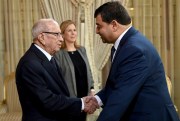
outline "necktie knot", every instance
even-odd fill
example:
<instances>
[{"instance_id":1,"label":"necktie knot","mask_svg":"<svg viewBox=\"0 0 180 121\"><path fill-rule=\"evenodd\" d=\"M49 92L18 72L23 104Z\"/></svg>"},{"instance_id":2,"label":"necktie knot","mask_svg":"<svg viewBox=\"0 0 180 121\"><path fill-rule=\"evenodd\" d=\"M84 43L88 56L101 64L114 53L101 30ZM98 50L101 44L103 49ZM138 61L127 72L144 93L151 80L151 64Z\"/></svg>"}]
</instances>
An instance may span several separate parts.
<instances>
[{"instance_id":1,"label":"necktie knot","mask_svg":"<svg viewBox=\"0 0 180 121\"><path fill-rule=\"evenodd\" d=\"M116 50L114 46L112 46L111 51L111 62L113 60L114 54Z\"/></svg>"}]
</instances>

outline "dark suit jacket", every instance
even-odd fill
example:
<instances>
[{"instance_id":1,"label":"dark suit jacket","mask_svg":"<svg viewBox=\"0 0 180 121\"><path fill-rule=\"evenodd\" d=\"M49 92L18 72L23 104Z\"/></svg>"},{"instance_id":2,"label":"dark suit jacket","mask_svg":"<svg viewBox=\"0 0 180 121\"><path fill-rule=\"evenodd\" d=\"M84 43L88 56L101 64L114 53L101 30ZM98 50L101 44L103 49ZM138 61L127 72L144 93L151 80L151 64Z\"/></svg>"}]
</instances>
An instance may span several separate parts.
<instances>
[{"instance_id":1,"label":"dark suit jacket","mask_svg":"<svg viewBox=\"0 0 180 121\"><path fill-rule=\"evenodd\" d=\"M67 86L61 74L59 68L57 71L44 54L36 47L35 47L33 43L30 48L20 60L16 71L16 80L17 88L21 105L22 107L23 114L22 119L24 121L72 121L73 117L73 116L77 116L80 114L81 110L81 99L75 98L69 98L69 92L67 88Z\"/></svg>"},{"instance_id":2,"label":"dark suit jacket","mask_svg":"<svg viewBox=\"0 0 180 121\"><path fill-rule=\"evenodd\" d=\"M179 119L172 102L169 94L166 82L164 68L161 60L156 50L150 42L145 37L132 27L128 31L123 37L120 43L116 52L106 84L105 88L97 94L103 102L104 107L97 121L179 121Z\"/></svg>"}]
</instances>

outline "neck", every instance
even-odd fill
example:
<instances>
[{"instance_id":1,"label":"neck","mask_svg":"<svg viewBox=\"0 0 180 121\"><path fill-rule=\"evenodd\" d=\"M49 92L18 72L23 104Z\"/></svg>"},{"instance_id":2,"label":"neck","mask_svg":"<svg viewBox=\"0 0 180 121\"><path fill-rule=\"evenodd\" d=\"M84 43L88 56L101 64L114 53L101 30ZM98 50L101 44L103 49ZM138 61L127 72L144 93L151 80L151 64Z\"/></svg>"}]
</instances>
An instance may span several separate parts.
<instances>
[{"instance_id":1,"label":"neck","mask_svg":"<svg viewBox=\"0 0 180 121\"><path fill-rule=\"evenodd\" d=\"M67 44L66 42L66 50L69 51L75 51L76 49L74 43L69 43Z\"/></svg>"}]
</instances>

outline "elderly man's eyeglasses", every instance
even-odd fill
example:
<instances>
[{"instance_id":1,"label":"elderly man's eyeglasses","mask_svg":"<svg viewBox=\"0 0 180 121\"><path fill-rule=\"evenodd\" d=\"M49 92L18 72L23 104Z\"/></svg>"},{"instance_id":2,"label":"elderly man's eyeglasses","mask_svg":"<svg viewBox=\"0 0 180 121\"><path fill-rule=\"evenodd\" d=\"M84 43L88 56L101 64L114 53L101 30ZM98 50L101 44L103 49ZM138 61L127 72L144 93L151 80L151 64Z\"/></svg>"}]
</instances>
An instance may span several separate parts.
<instances>
[{"instance_id":1,"label":"elderly man's eyeglasses","mask_svg":"<svg viewBox=\"0 0 180 121\"><path fill-rule=\"evenodd\" d=\"M44 33L51 34L57 37L61 37L63 35L59 32L41 32Z\"/></svg>"}]
</instances>

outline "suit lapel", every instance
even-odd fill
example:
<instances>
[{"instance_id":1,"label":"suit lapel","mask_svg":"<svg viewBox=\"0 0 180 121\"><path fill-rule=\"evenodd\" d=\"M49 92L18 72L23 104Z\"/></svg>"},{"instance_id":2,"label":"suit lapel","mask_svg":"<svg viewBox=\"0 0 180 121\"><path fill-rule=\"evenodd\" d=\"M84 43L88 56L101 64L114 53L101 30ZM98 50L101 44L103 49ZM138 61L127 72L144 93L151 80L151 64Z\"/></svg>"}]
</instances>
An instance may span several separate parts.
<instances>
[{"instance_id":1,"label":"suit lapel","mask_svg":"<svg viewBox=\"0 0 180 121\"><path fill-rule=\"evenodd\" d=\"M38 48L33 45L35 44L32 44L31 47L31 51L32 51L40 58L41 62L41 63L45 69L52 77L61 88L65 90L64 91L69 95L69 92L66 84L63 77L62 76L62 75L59 68L58 67L58 71L56 70L44 54L38 49L36 49Z\"/></svg>"},{"instance_id":2,"label":"suit lapel","mask_svg":"<svg viewBox=\"0 0 180 121\"><path fill-rule=\"evenodd\" d=\"M50 62L48 61L50 60L46 60L42 62L43 67L45 68L47 72L51 75L58 85L59 85L62 89L63 87L67 94L68 93L69 94L66 83L65 84L64 78L63 78L59 68L58 67L56 71L56 67L55 69Z\"/></svg>"},{"instance_id":3,"label":"suit lapel","mask_svg":"<svg viewBox=\"0 0 180 121\"><path fill-rule=\"evenodd\" d=\"M131 27L125 34L122 38L119 44L115 55L113 61L111 65L110 72L111 73L113 67L117 65L115 64L117 60L117 56L118 57L121 50L123 46L125 46L128 41L128 38L132 36L134 34L138 32L134 27Z\"/></svg>"},{"instance_id":4,"label":"suit lapel","mask_svg":"<svg viewBox=\"0 0 180 121\"><path fill-rule=\"evenodd\" d=\"M129 37L138 32L134 27L131 27L125 34L122 38L119 44L115 55L113 63L115 61L118 54L119 54L122 47L123 46L124 46L126 42L127 42Z\"/></svg>"}]
</instances>

